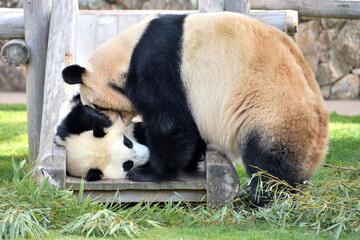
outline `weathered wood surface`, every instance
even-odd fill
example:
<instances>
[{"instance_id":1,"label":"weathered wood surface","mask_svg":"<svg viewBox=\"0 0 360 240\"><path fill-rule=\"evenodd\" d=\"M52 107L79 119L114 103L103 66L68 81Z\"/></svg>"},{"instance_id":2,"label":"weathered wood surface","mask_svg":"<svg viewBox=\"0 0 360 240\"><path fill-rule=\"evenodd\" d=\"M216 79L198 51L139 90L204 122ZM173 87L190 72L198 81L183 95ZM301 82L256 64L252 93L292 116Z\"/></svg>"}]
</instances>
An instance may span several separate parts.
<instances>
[{"instance_id":1,"label":"weathered wood surface","mask_svg":"<svg viewBox=\"0 0 360 240\"><path fill-rule=\"evenodd\" d=\"M199 0L198 5L199 3L199 11L202 12L212 12L231 11L236 12L244 14L249 15L250 7L250 1L248 0Z\"/></svg>"},{"instance_id":2,"label":"weathered wood surface","mask_svg":"<svg viewBox=\"0 0 360 240\"><path fill-rule=\"evenodd\" d=\"M206 171L207 193L207 204L212 207L228 204L232 203L237 195L239 190L240 184L237 171L233 161L225 155L218 152L210 147L209 147L206 153Z\"/></svg>"},{"instance_id":3,"label":"weathered wood surface","mask_svg":"<svg viewBox=\"0 0 360 240\"><path fill-rule=\"evenodd\" d=\"M145 190L176 190L180 189L197 190L206 189L206 180L204 168L203 169L193 173L181 174L178 179L173 181L157 182L136 182L125 179L109 179L87 182L89 181L84 180L84 189L87 190ZM80 184L81 179L76 177L67 176L66 181L66 187L72 186L72 190L79 190Z\"/></svg>"},{"instance_id":4,"label":"weathered wood surface","mask_svg":"<svg viewBox=\"0 0 360 240\"><path fill-rule=\"evenodd\" d=\"M206 189L198 190L184 190L180 189L176 190L164 190L150 190L146 191L142 190L123 190L119 192L115 191L84 191L83 200L89 195L94 198L101 202L105 202L114 200L114 202L139 202L143 201L156 202L177 202L181 201L192 202L206 202ZM77 190L73 194L78 195Z\"/></svg>"},{"instance_id":5,"label":"weathered wood surface","mask_svg":"<svg viewBox=\"0 0 360 240\"><path fill-rule=\"evenodd\" d=\"M49 34L46 71L45 75L44 100L40 145L40 153L38 159L40 163L39 167L43 167L56 181L60 180L63 184L66 175L56 174L58 175L51 175L50 172L56 173L65 171L66 156L64 148L58 147L54 144L54 129L58 121L58 115L61 105L68 96L73 94L73 88L69 87L68 92L62 78L61 71L65 66L73 63L73 57L75 50L75 39L76 23L78 12L78 6L77 1L69 0L53 1L53 9L51 15ZM58 166L64 167L61 169L51 169ZM55 162L53 168L49 163Z\"/></svg>"},{"instance_id":6,"label":"weathered wood surface","mask_svg":"<svg viewBox=\"0 0 360 240\"><path fill-rule=\"evenodd\" d=\"M205 168L202 163L202 167L197 172L189 173L184 173L179 176L177 180L161 182L160 183L154 182L136 182L123 179L109 179L91 182L84 180L84 199L89 193L93 197L98 197L99 200L104 202L113 199L116 191L120 191L114 201L129 202L139 202L144 200L149 201L163 202L170 201L176 202L179 201L195 201L197 202L206 201L206 190L207 186L206 179ZM80 188L81 179L76 177L68 176L66 178L66 188L70 187L77 195Z\"/></svg>"},{"instance_id":7,"label":"weathered wood surface","mask_svg":"<svg viewBox=\"0 0 360 240\"><path fill-rule=\"evenodd\" d=\"M260 10L254 10L250 11L250 17L251 17L269 25L273 26L290 35L294 35L297 31L298 25L298 13L297 11L287 10L270 10L266 11Z\"/></svg>"},{"instance_id":8,"label":"weathered wood surface","mask_svg":"<svg viewBox=\"0 0 360 240\"><path fill-rule=\"evenodd\" d=\"M94 21L98 24L107 24L106 23L104 16L109 16L109 19L112 19L112 16L117 16L118 20L116 24L118 27L118 31L122 32L123 31L130 26L137 23L146 17L151 14L185 14L196 13L199 11L195 11L159 10L128 10L124 11L112 10L95 11L87 10L80 10L79 21L85 22L90 21L88 22ZM285 19L293 16L290 11L279 11L276 10L272 11L250 11L249 15L254 18L259 20L265 23L276 27L284 31L288 28L293 28L294 23L288 22ZM18 26L14 24L9 24L4 23L8 20L4 20L3 23L0 20L0 39L23 38L24 36L24 17L22 13L19 9L8 9L6 12L11 15L14 15ZM102 23L100 23L94 19L96 19L101 19ZM0 19L6 17L0 15ZM93 18L93 15L97 15L98 16ZM93 20L85 20L89 18ZM287 28L284 24L288 24ZM281 16L276 16L277 13ZM17 33L13 33L14 30Z\"/></svg>"},{"instance_id":9,"label":"weathered wood surface","mask_svg":"<svg viewBox=\"0 0 360 240\"><path fill-rule=\"evenodd\" d=\"M1 48L1 56L4 62L10 66L19 66L26 63L28 61L30 54L29 49L26 43L23 39L13 39L9 41Z\"/></svg>"},{"instance_id":10,"label":"weathered wood surface","mask_svg":"<svg viewBox=\"0 0 360 240\"><path fill-rule=\"evenodd\" d=\"M299 12L299 16L309 17L328 18L339 18L356 19L360 19L360 0L285 0L251 0L251 9L272 10L285 10L287 9L296 10Z\"/></svg>"},{"instance_id":11,"label":"weathered wood surface","mask_svg":"<svg viewBox=\"0 0 360 240\"><path fill-rule=\"evenodd\" d=\"M54 187L59 187L59 189L65 189L66 169L66 152L64 147L61 147L54 144L50 144L52 145L48 145L48 149L45 151L41 151L38 158L41 160L33 173L33 177L38 178L38 184L42 184L45 179L49 177L49 183Z\"/></svg>"},{"instance_id":12,"label":"weathered wood surface","mask_svg":"<svg viewBox=\"0 0 360 240\"><path fill-rule=\"evenodd\" d=\"M23 39L24 37L24 10L22 9L18 9L0 8L0 39L9 39L18 38Z\"/></svg>"},{"instance_id":13,"label":"weathered wood surface","mask_svg":"<svg viewBox=\"0 0 360 240\"><path fill-rule=\"evenodd\" d=\"M30 57L27 65L26 76L27 108L28 143L29 147L29 162L32 163L37 157L39 150L40 134L42 113L43 97L44 82L47 48L48 32L51 4L51 0L26 0L24 3L24 15L26 20L24 23L24 35L28 46L30 50Z\"/></svg>"},{"instance_id":14,"label":"weathered wood surface","mask_svg":"<svg viewBox=\"0 0 360 240\"><path fill-rule=\"evenodd\" d=\"M126 29L142 20L148 16L154 14L181 14L196 13L196 11L163 11L159 10L155 11L95 11L88 10L86 11L80 11L76 36L76 47L75 62L81 65L85 63L95 49L110 38L126 30ZM293 11L250 11L250 16L263 22L271 25L285 32L288 32L292 34L297 30L297 14Z\"/></svg>"}]
</instances>

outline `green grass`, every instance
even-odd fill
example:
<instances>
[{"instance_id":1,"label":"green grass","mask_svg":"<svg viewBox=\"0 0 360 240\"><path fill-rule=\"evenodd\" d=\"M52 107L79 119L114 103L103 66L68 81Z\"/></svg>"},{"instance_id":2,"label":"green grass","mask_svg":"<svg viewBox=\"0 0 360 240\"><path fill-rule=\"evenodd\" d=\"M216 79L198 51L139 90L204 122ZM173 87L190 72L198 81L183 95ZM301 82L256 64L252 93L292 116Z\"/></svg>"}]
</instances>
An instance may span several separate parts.
<instances>
[{"instance_id":1,"label":"green grass","mask_svg":"<svg viewBox=\"0 0 360 240\"><path fill-rule=\"evenodd\" d=\"M0 177L0 186L2 186L3 182L11 180L13 176L13 173L11 165L11 158L18 162L24 159L28 159L27 131L26 118L26 105L8 105L0 104Z\"/></svg>"},{"instance_id":2,"label":"green grass","mask_svg":"<svg viewBox=\"0 0 360 240\"><path fill-rule=\"evenodd\" d=\"M359 168L360 158L360 116L348 117L332 114L330 118L330 128L329 145L329 149L328 154L326 159L326 163L331 164Z\"/></svg>"},{"instance_id":3,"label":"green grass","mask_svg":"<svg viewBox=\"0 0 360 240\"><path fill-rule=\"evenodd\" d=\"M89 198L82 203L69 191L57 191L45 183L40 188L26 174L32 173L19 163L28 157L27 148L26 109L25 105L0 105L0 235L11 237L19 237L23 236L37 238L43 236L50 239L85 239L86 234L91 239L106 239L132 236L141 239L308 239L360 239L360 172L321 167L311 180L311 185L298 195L279 194L271 208L255 210L243 209L235 213L231 207L212 210L203 205L177 204L155 204L145 203L130 207L123 205L105 206ZM325 162L332 165L359 168L360 154L360 116L348 117L331 114L330 121L329 152ZM247 175L243 167L238 166L240 180L243 188L246 188Z\"/></svg>"}]
</instances>

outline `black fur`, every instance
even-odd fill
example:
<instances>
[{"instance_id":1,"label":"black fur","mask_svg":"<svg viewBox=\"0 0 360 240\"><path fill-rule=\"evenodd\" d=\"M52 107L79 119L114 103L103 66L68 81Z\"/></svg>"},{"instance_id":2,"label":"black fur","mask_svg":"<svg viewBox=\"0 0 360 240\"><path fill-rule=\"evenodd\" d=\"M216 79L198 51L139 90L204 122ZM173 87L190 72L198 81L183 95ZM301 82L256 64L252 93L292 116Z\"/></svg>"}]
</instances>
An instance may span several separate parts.
<instances>
[{"instance_id":1,"label":"black fur","mask_svg":"<svg viewBox=\"0 0 360 240\"><path fill-rule=\"evenodd\" d=\"M297 157L286 147L286 143L277 145L276 149L266 149L262 146L266 144L261 144L263 140L260 137L264 135L253 129L251 132L246 133L242 139L241 149L242 159L245 166L247 174L251 177L254 174L262 170L279 179L284 180L292 186L294 186L298 183L302 183L306 179L301 178L300 167L296 165L296 161L289 161L289 159L294 159ZM250 195L252 198L252 203L257 206L263 206L271 201L273 196L269 192L271 191L265 191L267 186L265 186L262 192L256 189L260 180L265 184L271 179L264 174L259 177L253 177L250 184Z\"/></svg>"},{"instance_id":2,"label":"black fur","mask_svg":"<svg viewBox=\"0 0 360 240\"><path fill-rule=\"evenodd\" d=\"M82 75L86 72L86 69L85 68L75 64L67 67L62 71L62 76L65 82L72 85L73 84L78 84L83 83L82 79Z\"/></svg>"},{"instance_id":3,"label":"black fur","mask_svg":"<svg viewBox=\"0 0 360 240\"><path fill-rule=\"evenodd\" d=\"M133 126L134 126L134 128L133 132L134 136L138 143L142 144L143 145L148 146L147 142L146 131L146 124L143 122L135 122Z\"/></svg>"},{"instance_id":4,"label":"black fur","mask_svg":"<svg viewBox=\"0 0 360 240\"><path fill-rule=\"evenodd\" d=\"M131 149L132 147L133 149L133 142L128 138L124 135L123 138L123 144L127 147Z\"/></svg>"},{"instance_id":5,"label":"black fur","mask_svg":"<svg viewBox=\"0 0 360 240\"><path fill-rule=\"evenodd\" d=\"M76 103L76 104L72 109L70 113L65 117L57 128L56 135L60 137L63 141L67 137L72 134L79 134L85 131L93 130L93 136L100 138L105 136L104 128L111 127L111 122L105 115L100 113L94 109L88 106L82 104L80 100L80 95L76 95L73 99Z\"/></svg>"},{"instance_id":6,"label":"black fur","mask_svg":"<svg viewBox=\"0 0 360 240\"><path fill-rule=\"evenodd\" d=\"M96 168L91 168L88 172L85 179L88 181L93 181L102 180L100 179L104 176L103 175L102 171Z\"/></svg>"},{"instance_id":7,"label":"black fur","mask_svg":"<svg viewBox=\"0 0 360 240\"><path fill-rule=\"evenodd\" d=\"M123 163L123 168L125 172L126 172L132 169L133 165L134 165L133 161L129 160Z\"/></svg>"},{"instance_id":8,"label":"black fur","mask_svg":"<svg viewBox=\"0 0 360 240\"><path fill-rule=\"evenodd\" d=\"M191 113L188 105L184 87L180 76L181 50L183 31L183 25L186 15L165 15L151 21L140 39L133 52L131 59L129 70L125 87L125 91L127 95L141 115L146 125L146 132L147 142L150 152L149 167L133 169L127 175L128 179L136 181L157 181L168 180L176 178L180 169L196 165L193 162L197 151L202 148L198 141L202 141L198 130Z\"/></svg>"}]
</instances>

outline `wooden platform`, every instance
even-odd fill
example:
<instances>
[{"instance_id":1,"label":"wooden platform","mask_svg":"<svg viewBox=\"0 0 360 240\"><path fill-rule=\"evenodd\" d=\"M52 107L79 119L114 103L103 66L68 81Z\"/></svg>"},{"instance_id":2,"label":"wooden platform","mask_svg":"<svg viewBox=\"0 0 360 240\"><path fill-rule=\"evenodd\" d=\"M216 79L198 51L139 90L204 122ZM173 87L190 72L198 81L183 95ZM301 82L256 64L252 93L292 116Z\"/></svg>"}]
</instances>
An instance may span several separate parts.
<instances>
[{"instance_id":1,"label":"wooden platform","mask_svg":"<svg viewBox=\"0 0 360 240\"><path fill-rule=\"evenodd\" d=\"M177 181L167 181L159 183L153 182L135 182L124 179L115 180L111 179L89 182L84 179L84 186L85 196L91 192L91 195L105 201L113 198L118 190L120 194L116 197L115 201L128 202L139 202L144 200L160 202L165 202L170 201L177 202L183 200L194 202L202 202L206 201L206 174L204 168L191 174L182 174ZM76 177L67 176L65 182L65 187L77 191L80 189L81 179Z\"/></svg>"}]
</instances>

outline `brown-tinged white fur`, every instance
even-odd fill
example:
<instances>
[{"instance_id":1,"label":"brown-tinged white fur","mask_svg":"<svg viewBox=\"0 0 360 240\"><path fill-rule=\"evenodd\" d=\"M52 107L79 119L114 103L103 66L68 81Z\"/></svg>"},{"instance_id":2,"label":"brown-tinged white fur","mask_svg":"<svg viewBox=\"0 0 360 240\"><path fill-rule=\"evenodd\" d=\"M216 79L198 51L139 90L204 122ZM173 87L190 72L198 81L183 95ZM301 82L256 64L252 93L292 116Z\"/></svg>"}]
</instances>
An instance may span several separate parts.
<instances>
[{"instance_id":1,"label":"brown-tinged white fur","mask_svg":"<svg viewBox=\"0 0 360 240\"><path fill-rule=\"evenodd\" d=\"M248 127L256 127L261 129L264 133L265 142L271 143L276 141L285 142L305 160L301 163L304 175L310 175L323 159L326 152L328 115L324 107L319 90L312 73L300 51L291 39L280 31L248 17L233 13L218 13L203 15L196 14L188 16L185 20L181 71L193 116L202 136L209 142L215 145L222 151L238 157L242 134Z\"/></svg>"}]
</instances>

